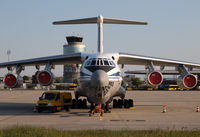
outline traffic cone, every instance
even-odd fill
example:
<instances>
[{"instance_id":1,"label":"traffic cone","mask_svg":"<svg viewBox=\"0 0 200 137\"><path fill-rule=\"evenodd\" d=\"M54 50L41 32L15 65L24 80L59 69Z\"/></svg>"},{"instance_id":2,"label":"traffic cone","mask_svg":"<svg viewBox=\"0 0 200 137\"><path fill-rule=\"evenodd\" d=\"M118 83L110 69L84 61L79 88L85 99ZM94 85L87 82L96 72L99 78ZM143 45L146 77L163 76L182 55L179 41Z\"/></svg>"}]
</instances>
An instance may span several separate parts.
<instances>
[{"instance_id":1,"label":"traffic cone","mask_svg":"<svg viewBox=\"0 0 200 137\"><path fill-rule=\"evenodd\" d=\"M33 112L37 112L36 106L34 106Z\"/></svg>"},{"instance_id":2,"label":"traffic cone","mask_svg":"<svg viewBox=\"0 0 200 137\"><path fill-rule=\"evenodd\" d=\"M166 107L167 106L163 106L163 112L161 113L166 113L167 112Z\"/></svg>"},{"instance_id":3,"label":"traffic cone","mask_svg":"<svg viewBox=\"0 0 200 137\"><path fill-rule=\"evenodd\" d=\"M197 109L196 112L200 112L199 107L199 105L197 105Z\"/></svg>"}]
</instances>

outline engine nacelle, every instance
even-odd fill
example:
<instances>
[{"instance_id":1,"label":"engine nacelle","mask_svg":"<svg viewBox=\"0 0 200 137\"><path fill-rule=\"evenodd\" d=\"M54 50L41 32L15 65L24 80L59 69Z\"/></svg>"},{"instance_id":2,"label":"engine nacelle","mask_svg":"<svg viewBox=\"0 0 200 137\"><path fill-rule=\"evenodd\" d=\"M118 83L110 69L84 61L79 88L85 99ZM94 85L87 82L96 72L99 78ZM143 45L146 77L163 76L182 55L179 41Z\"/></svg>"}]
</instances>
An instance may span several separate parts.
<instances>
[{"instance_id":1,"label":"engine nacelle","mask_svg":"<svg viewBox=\"0 0 200 137\"><path fill-rule=\"evenodd\" d=\"M44 86L48 86L53 83L54 79L54 76L52 72L47 70L42 70L44 71L40 71L37 76L37 80L40 85Z\"/></svg>"},{"instance_id":2,"label":"engine nacelle","mask_svg":"<svg viewBox=\"0 0 200 137\"><path fill-rule=\"evenodd\" d=\"M150 72L147 76L146 80L147 84L148 84L152 86L157 86L161 84L163 80L163 76L160 72L156 71L154 71Z\"/></svg>"},{"instance_id":3,"label":"engine nacelle","mask_svg":"<svg viewBox=\"0 0 200 137\"><path fill-rule=\"evenodd\" d=\"M9 88L15 88L20 87L23 83L23 79L20 75L9 73L7 74L6 74L3 80L4 84Z\"/></svg>"},{"instance_id":4,"label":"engine nacelle","mask_svg":"<svg viewBox=\"0 0 200 137\"><path fill-rule=\"evenodd\" d=\"M177 84L178 84L180 88L189 89L191 89L195 87L197 83L197 78L192 74L188 74L190 73L183 75L179 76L177 80Z\"/></svg>"}]
</instances>

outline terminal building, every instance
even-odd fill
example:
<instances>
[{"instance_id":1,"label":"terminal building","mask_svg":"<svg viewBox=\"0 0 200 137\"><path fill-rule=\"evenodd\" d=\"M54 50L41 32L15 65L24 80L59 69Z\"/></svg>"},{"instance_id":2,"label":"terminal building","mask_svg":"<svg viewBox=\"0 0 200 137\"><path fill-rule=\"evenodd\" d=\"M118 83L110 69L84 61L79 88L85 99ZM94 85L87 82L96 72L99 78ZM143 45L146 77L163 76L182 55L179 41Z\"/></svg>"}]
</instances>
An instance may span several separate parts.
<instances>
[{"instance_id":1,"label":"terminal building","mask_svg":"<svg viewBox=\"0 0 200 137\"><path fill-rule=\"evenodd\" d=\"M63 45L63 54L66 54L80 52L85 52L86 50L86 46L82 44L83 37L77 36L67 36L66 39L68 44ZM79 69L81 64L66 64L65 66L64 64L63 81L65 83L72 83L76 80L77 80Z\"/></svg>"}]
</instances>

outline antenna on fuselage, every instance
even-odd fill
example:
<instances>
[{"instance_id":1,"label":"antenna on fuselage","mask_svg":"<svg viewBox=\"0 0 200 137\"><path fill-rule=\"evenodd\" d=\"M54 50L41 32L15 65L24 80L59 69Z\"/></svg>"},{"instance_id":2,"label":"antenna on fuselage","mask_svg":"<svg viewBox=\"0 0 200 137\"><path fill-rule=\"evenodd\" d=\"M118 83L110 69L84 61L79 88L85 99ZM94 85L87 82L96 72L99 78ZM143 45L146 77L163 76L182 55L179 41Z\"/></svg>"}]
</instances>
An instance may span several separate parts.
<instances>
[{"instance_id":1,"label":"antenna on fuselage","mask_svg":"<svg viewBox=\"0 0 200 137\"><path fill-rule=\"evenodd\" d=\"M54 25L58 25L71 24L97 24L98 26L98 51L99 53L103 53L103 24L119 24L136 25L145 25L149 24L146 22L142 22L127 20L118 19L108 18L104 18L104 17L100 15L101 16L96 17L80 19L70 20L61 21L57 21L53 22Z\"/></svg>"}]
</instances>

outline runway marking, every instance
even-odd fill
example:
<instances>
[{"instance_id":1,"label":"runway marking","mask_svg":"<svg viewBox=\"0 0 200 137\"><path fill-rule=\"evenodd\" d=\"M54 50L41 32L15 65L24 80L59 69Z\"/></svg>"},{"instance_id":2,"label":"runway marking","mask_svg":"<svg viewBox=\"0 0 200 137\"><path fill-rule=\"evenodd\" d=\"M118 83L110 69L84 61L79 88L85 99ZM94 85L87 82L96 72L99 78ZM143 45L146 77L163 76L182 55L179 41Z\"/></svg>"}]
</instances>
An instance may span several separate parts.
<instances>
[{"instance_id":1,"label":"runway marking","mask_svg":"<svg viewBox=\"0 0 200 137\"><path fill-rule=\"evenodd\" d=\"M110 120L111 122L116 121L121 121L119 120Z\"/></svg>"},{"instance_id":2,"label":"runway marking","mask_svg":"<svg viewBox=\"0 0 200 137\"><path fill-rule=\"evenodd\" d=\"M110 122L148 122L145 120L125 120L115 119L111 119Z\"/></svg>"},{"instance_id":3,"label":"runway marking","mask_svg":"<svg viewBox=\"0 0 200 137\"><path fill-rule=\"evenodd\" d=\"M137 108L137 106L140 107L148 107L146 106L151 107L155 107L164 106L160 104L156 105L146 104L144 105L136 105Z\"/></svg>"}]
</instances>

